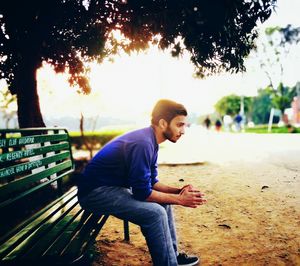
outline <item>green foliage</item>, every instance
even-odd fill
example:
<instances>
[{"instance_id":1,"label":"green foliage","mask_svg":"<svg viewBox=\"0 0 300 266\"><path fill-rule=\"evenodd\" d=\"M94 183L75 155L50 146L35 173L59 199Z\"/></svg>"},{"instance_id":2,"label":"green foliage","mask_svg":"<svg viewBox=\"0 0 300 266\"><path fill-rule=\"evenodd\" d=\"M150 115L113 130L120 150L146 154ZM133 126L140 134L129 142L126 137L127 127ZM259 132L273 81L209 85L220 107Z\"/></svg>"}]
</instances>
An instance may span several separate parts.
<instances>
[{"instance_id":1,"label":"green foliage","mask_svg":"<svg viewBox=\"0 0 300 266\"><path fill-rule=\"evenodd\" d=\"M244 111L247 117L251 115L253 110L253 97L245 96L243 96L244 107Z\"/></svg>"},{"instance_id":2,"label":"green foliage","mask_svg":"<svg viewBox=\"0 0 300 266\"><path fill-rule=\"evenodd\" d=\"M232 94L231 95L225 96L220 99L215 105L215 108L218 113L222 116L227 115L233 116L237 115L240 111L241 107L241 96L240 96ZM251 107L252 101L251 97L243 97L244 107L245 114L246 113L250 111L251 111Z\"/></svg>"},{"instance_id":3,"label":"green foliage","mask_svg":"<svg viewBox=\"0 0 300 266\"><path fill-rule=\"evenodd\" d=\"M196 69L196 74L200 76L225 71L236 72L244 69L244 59L254 46L254 41L258 34L256 30L257 24L263 22L270 16L276 0L253 1L245 0L234 1L206 0L193 1L115 0L91 0L87 1L77 0L31 0L27 1L11 0L0 2L0 74L7 82L12 93L18 95L18 103L23 111L18 112L20 126L43 126L36 90L35 72L45 62L51 64L57 72L67 71L69 75L69 81L71 85L79 87L82 92L87 93L91 90L87 77L87 71L84 62L95 60L101 62L105 56L117 53L121 49L129 53L134 50L140 50L148 48L150 43L155 43L162 49L170 48L172 55L178 56L187 50L190 54ZM120 30L124 35L127 41L120 41L112 38L111 30Z\"/></svg>"},{"instance_id":4,"label":"green foliage","mask_svg":"<svg viewBox=\"0 0 300 266\"><path fill-rule=\"evenodd\" d=\"M285 86L281 82L276 91L271 87L267 87L264 89L258 89L258 95L254 97L244 97L244 110L247 118L252 121L256 124L264 124L268 123L270 114L271 108L279 109L283 113L286 108L290 108L294 97L297 95L296 89L296 85L292 87ZM222 116L226 114L233 116L240 112L240 107L241 97L236 95L229 95L222 98L215 104L215 108L218 113Z\"/></svg>"},{"instance_id":5,"label":"green foliage","mask_svg":"<svg viewBox=\"0 0 300 266\"><path fill-rule=\"evenodd\" d=\"M281 28L278 26L274 27L269 27L265 29L265 34L269 36L273 35L275 32L279 32Z\"/></svg>"},{"instance_id":6,"label":"green foliage","mask_svg":"<svg viewBox=\"0 0 300 266\"><path fill-rule=\"evenodd\" d=\"M258 90L258 95L253 99L252 114L252 119L255 124L263 124L268 123L270 114L271 108L279 109L283 113L286 108L290 108L293 98L296 94L296 86L291 88L280 83L276 91L270 87L263 89Z\"/></svg>"},{"instance_id":7,"label":"green foliage","mask_svg":"<svg viewBox=\"0 0 300 266\"><path fill-rule=\"evenodd\" d=\"M252 121L256 124L263 124L268 123L270 114L270 111L272 107L272 98L271 100L272 94L272 89L268 87L267 88L258 90L258 95L253 99L252 114Z\"/></svg>"},{"instance_id":8,"label":"green foliage","mask_svg":"<svg viewBox=\"0 0 300 266\"><path fill-rule=\"evenodd\" d=\"M272 103L275 108L279 109L283 113L286 108L290 108L291 107L291 103L294 97L295 95L296 97L296 89L295 87L291 88L287 86L285 86L281 83L280 83L277 89L273 91L272 96Z\"/></svg>"},{"instance_id":9,"label":"green foliage","mask_svg":"<svg viewBox=\"0 0 300 266\"><path fill-rule=\"evenodd\" d=\"M240 96L238 96L233 94L231 95L225 96L218 101L215 105L215 108L218 113L223 116L226 114L232 116L236 114L240 111Z\"/></svg>"},{"instance_id":10,"label":"green foliage","mask_svg":"<svg viewBox=\"0 0 300 266\"><path fill-rule=\"evenodd\" d=\"M2 116L2 117L5 121L6 125L6 128L9 128L9 124L10 120L16 117L17 112L16 109L16 104L17 100L16 95L12 95L8 89L6 88L2 89L4 90L0 90L0 112Z\"/></svg>"},{"instance_id":11,"label":"green foliage","mask_svg":"<svg viewBox=\"0 0 300 266\"><path fill-rule=\"evenodd\" d=\"M102 1L90 0L84 5L82 0L65 1L61 0L40 0L22 1L13 0L0 2L1 25L0 38L1 43L0 50L1 57L6 56L7 60L1 61L1 71L6 79L12 82L19 77L10 73L17 74L22 60L30 59L29 56L34 56L36 68L40 67L43 60L53 65L58 72L69 70L71 84L78 84L85 92L89 90L82 59L86 60L97 59L101 61L104 55L117 52L119 47L128 52L135 50L146 49L151 41L156 41L161 49L172 48L172 54L176 56L181 54L185 49L191 52L191 59L198 69L199 73L209 73L222 70L238 71L243 68L243 59L254 45L254 39L257 35L255 28L258 21L263 22L270 16L275 0L255 1L250 2L245 0L227 3L218 0L204 1L151 1L147 0L131 1ZM109 33L118 28L129 41L125 42L112 39ZM160 39L152 38L160 33ZM109 40L110 46L104 46ZM178 37L182 37L182 41L178 41ZM211 59L218 57L217 61Z\"/></svg>"}]
</instances>

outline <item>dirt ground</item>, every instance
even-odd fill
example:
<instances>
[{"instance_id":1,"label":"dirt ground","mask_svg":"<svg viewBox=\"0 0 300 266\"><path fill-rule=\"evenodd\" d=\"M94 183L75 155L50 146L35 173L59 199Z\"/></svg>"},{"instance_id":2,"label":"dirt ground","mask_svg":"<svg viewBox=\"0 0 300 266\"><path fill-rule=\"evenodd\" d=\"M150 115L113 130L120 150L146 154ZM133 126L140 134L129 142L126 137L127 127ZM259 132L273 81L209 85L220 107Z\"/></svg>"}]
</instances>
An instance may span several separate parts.
<instances>
[{"instance_id":1,"label":"dirt ground","mask_svg":"<svg viewBox=\"0 0 300 266\"><path fill-rule=\"evenodd\" d=\"M159 177L161 182L180 187L190 183L206 194L207 204L195 209L186 208L179 206L174 206L175 218L176 219L179 248L190 254L194 254L201 257L202 265L300 265L300 165L288 166L280 162L272 161L256 162L235 161L224 163L210 163L183 165L163 165L159 167ZM126 244L123 240L123 229L121 220L110 217L98 238L97 248L101 254L94 262L94 266L103 265L152 265L145 241L137 226L130 224L130 230L131 242Z\"/></svg>"}]
</instances>

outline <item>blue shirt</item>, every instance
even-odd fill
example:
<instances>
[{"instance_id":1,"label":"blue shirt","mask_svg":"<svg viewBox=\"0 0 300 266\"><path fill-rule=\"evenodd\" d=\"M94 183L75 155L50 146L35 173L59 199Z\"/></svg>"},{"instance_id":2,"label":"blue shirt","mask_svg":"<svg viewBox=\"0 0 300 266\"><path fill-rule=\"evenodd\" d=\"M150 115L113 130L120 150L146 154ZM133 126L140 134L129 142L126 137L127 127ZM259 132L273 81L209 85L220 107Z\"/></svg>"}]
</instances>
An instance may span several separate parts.
<instances>
[{"instance_id":1,"label":"blue shirt","mask_svg":"<svg viewBox=\"0 0 300 266\"><path fill-rule=\"evenodd\" d=\"M132 188L133 197L139 200L144 200L151 194L153 185L158 182L157 175L157 167L158 145L155 136L154 131L152 127L148 127L142 129L136 130L123 135L106 144L93 158L87 165L84 170L81 179L78 183L78 193L79 197L86 195L92 190L100 186L118 186Z\"/></svg>"}]
</instances>

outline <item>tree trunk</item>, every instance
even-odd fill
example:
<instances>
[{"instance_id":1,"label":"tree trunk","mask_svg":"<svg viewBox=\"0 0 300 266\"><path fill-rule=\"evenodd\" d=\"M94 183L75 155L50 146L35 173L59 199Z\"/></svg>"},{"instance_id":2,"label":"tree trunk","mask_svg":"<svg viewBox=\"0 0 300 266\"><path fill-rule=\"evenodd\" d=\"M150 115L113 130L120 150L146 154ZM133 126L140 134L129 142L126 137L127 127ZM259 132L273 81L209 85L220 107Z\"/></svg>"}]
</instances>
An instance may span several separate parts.
<instances>
[{"instance_id":1,"label":"tree trunk","mask_svg":"<svg viewBox=\"0 0 300 266\"><path fill-rule=\"evenodd\" d=\"M37 69L35 62L29 60L25 63L20 65L20 69L17 76L17 96L18 112L18 116L19 128L38 127L46 127L41 113L39 101L39 97L37 91L36 71Z\"/></svg>"}]
</instances>

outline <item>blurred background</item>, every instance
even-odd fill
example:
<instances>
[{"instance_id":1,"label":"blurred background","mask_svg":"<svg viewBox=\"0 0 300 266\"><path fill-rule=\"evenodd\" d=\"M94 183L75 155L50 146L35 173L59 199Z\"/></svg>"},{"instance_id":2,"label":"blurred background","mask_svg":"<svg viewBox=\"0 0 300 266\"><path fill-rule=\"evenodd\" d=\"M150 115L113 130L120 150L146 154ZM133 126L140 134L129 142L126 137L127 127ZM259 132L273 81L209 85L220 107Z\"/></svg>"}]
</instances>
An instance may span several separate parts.
<instances>
[{"instance_id":1,"label":"blurred background","mask_svg":"<svg viewBox=\"0 0 300 266\"><path fill-rule=\"evenodd\" d=\"M168 98L182 103L188 108L190 128L198 128L201 132L238 133L300 133L300 80L299 76L300 62L300 18L298 12L300 5L299 0L278 0L276 9L264 24L258 24L258 37L255 42L256 46L245 60L246 71L235 73L220 73L201 78L196 77L194 66L190 60L190 55L186 51L178 57L172 57L170 50L160 50L157 45L151 45L147 50L134 51L129 54L121 51L104 59L101 63L89 62L87 66L89 70L87 74L91 89L89 94L78 93L78 89L70 86L67 73L57 73L51 64L44 62L37 72L36 79L42 116L47 126L60 126L67 127L71 132L75 146L79 149L97 150L110 139L121 133L131 129L149 125L151 108L159 98ZM13 128L18 127L17 111L17 99L15 95L11 95L3 78L0 84L1 88L0 101L0 128ZM124 38L119 31L114 31L114 38L118 40ZM88 142L82 140L83 132Z\"/></svg>"}]
</instances>

